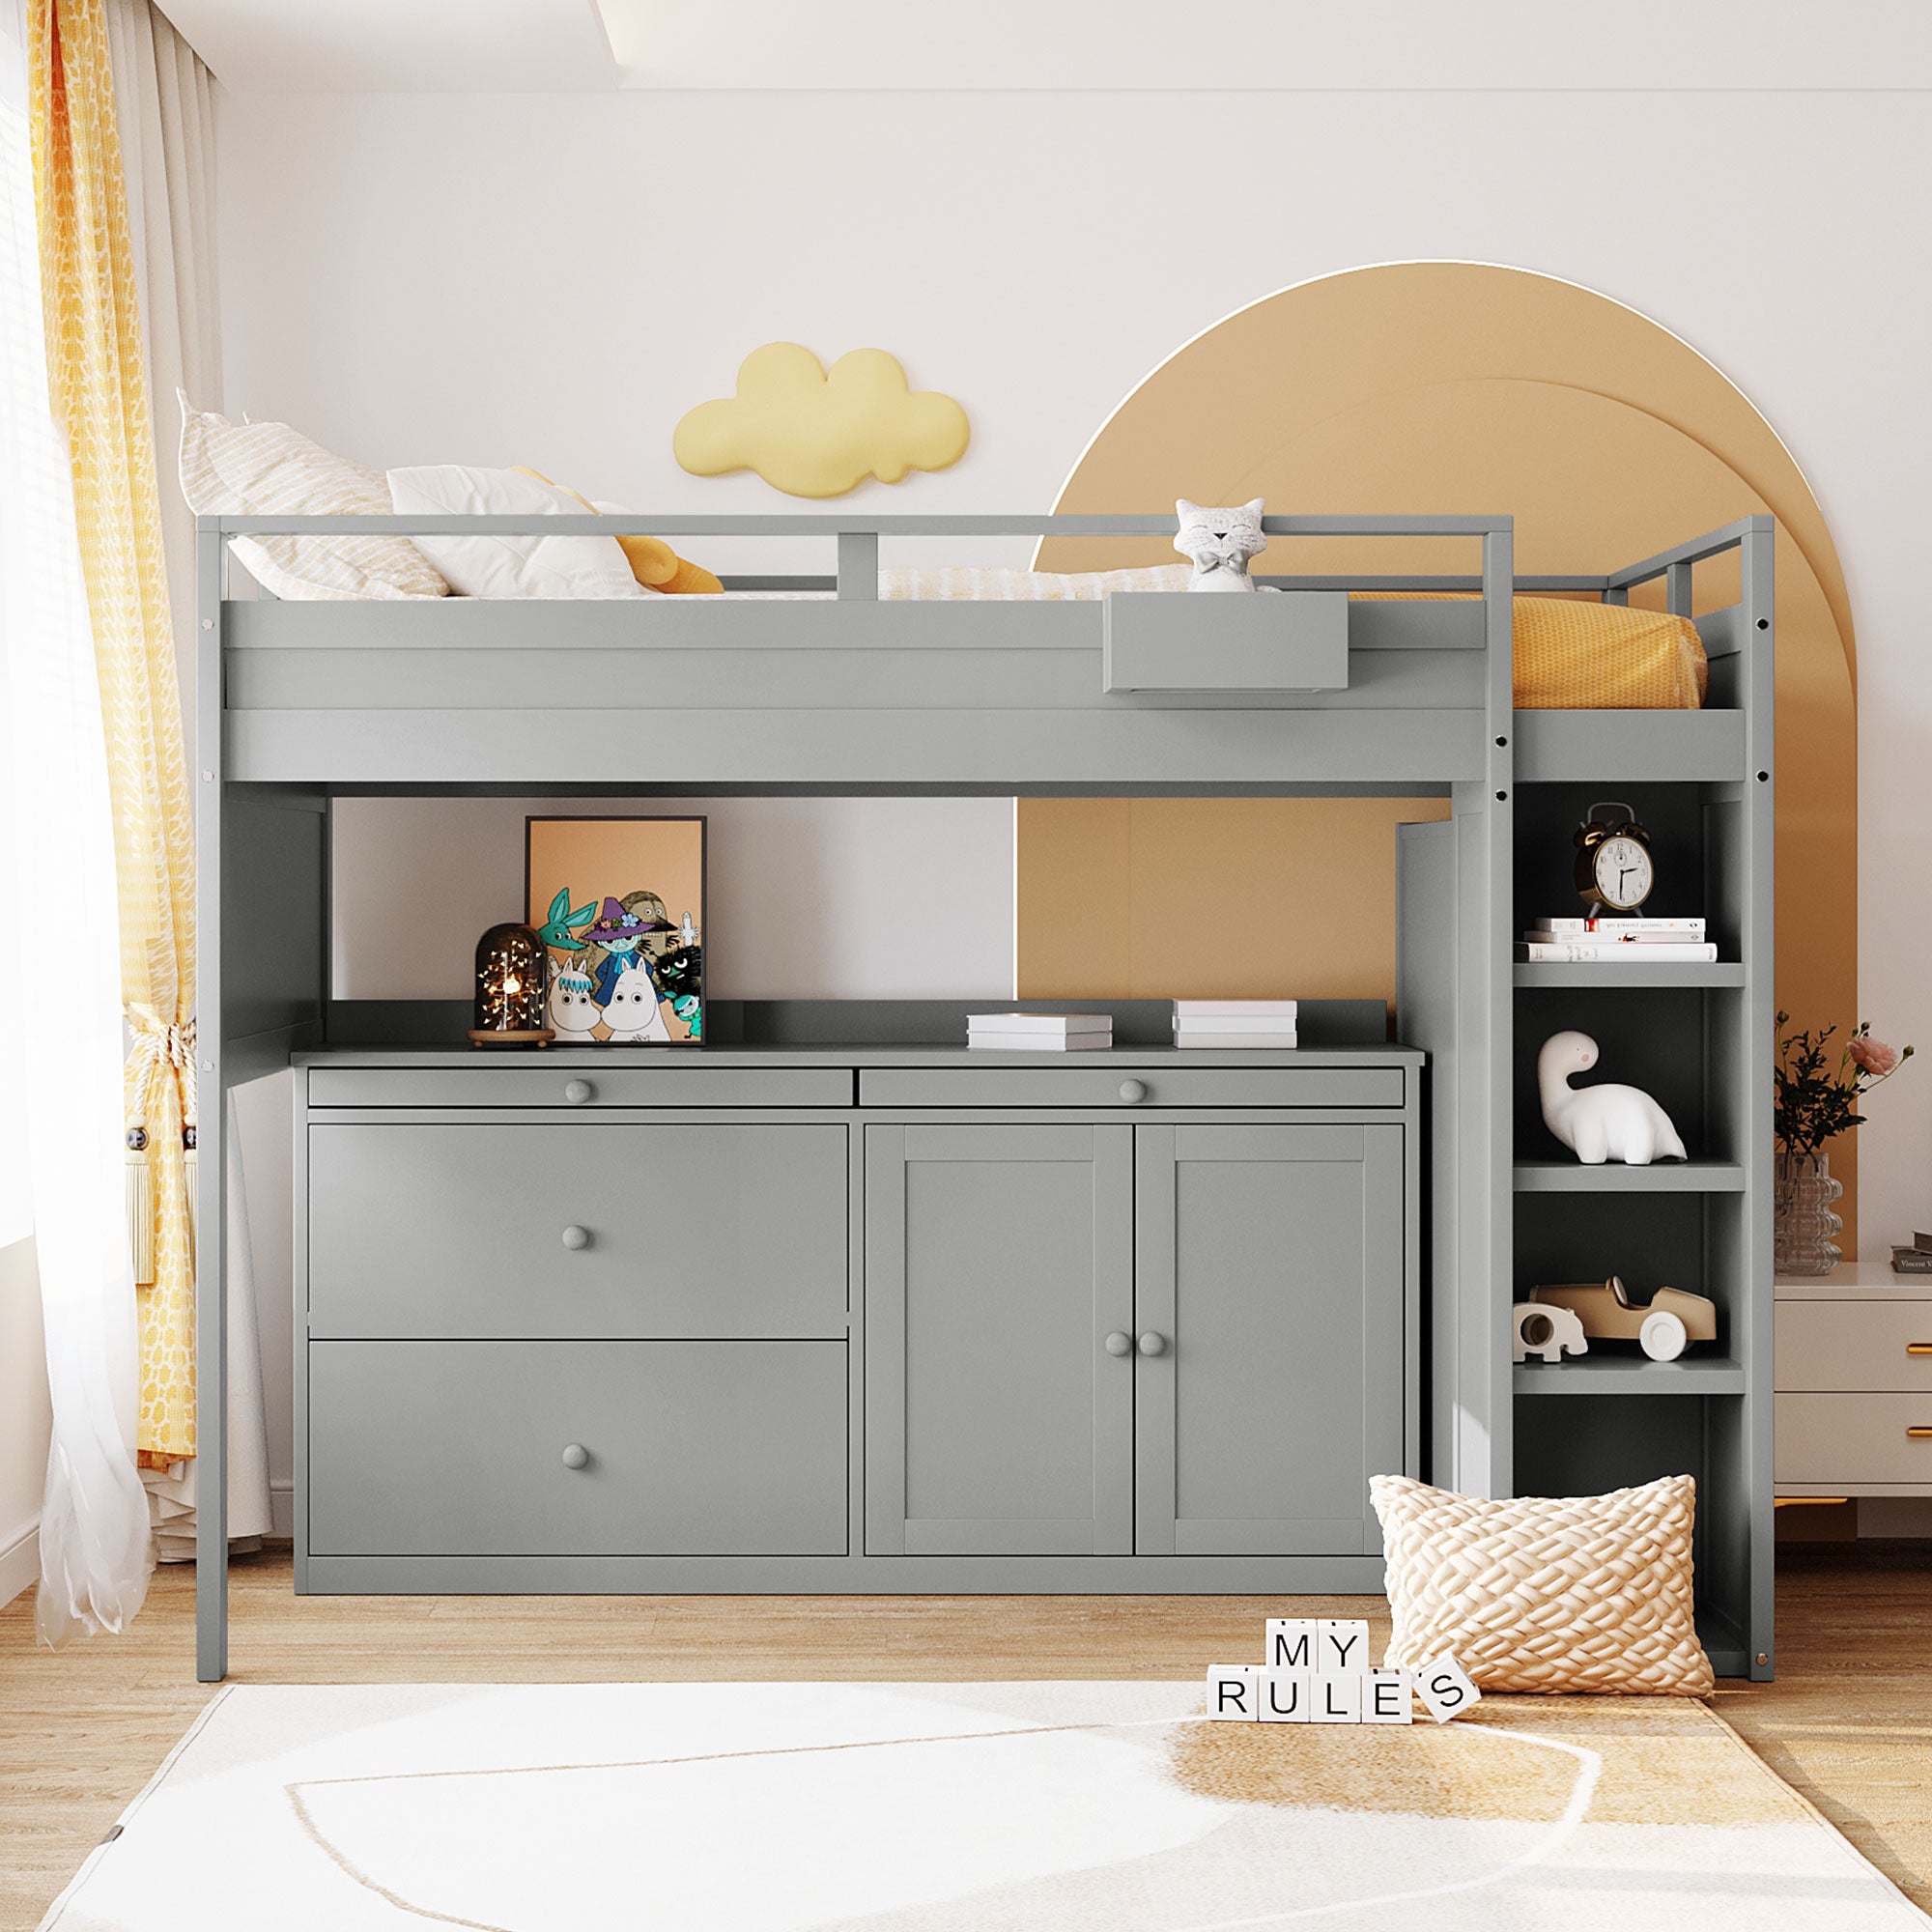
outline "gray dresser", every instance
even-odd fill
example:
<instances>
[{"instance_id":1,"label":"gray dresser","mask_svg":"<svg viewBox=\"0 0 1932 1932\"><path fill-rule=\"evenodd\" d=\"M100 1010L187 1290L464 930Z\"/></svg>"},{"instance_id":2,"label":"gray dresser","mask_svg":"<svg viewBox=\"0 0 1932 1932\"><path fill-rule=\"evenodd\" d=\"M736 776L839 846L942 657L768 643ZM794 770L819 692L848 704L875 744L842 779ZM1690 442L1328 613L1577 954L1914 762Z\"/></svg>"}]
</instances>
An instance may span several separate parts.
<instances>
[{"instance_id":1,"label":"gray dresser","mask_svg":"<svg viewBox=\"0 0 1932 1932\"><path fill-rule=\"evenodd\" d=\"M297 1587L303 1591L1243 1591L1378 1588L1380 1544L1366 1495L1371 1473L1420 1466L1416 1052L1395 1047L1216 1054L1141 1048L1067 1056L971 1054L950 1047L713 1048L682 1058L575 1049L509 1058L434 1049L344 1049L300 1057L298 1130Z\"/></svg>"}]
</instances>

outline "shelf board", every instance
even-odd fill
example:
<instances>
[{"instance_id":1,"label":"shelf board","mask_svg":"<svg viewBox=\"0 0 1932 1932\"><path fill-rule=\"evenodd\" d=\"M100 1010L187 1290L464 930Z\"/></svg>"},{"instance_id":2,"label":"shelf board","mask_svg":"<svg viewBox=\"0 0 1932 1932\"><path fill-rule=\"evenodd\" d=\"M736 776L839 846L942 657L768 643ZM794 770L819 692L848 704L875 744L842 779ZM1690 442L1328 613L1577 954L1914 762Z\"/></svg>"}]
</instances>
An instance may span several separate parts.
<instances>
[{"instance_id":1,"label":"shelf board","mask_svg":"<svg viewBox=\"0 0 1932 1932\"><path fill-rule=\"evenodd\" d=\"M1656 1362L1641 1355L1621 1352L1566 1357L1559 1365L1534 1360L1513 1365L1513 1385L1516 1393L1550 1396L1634 1394L1742 1395L1747 1392L1746 1369L1737 1359L1699 1353L1693 1344L1691 1350L1677 1361Z\"/></svg>"},{"instance_id":2,"label":"shelf board","mask_svg":"<svg viewBox=\"0 0 1932 1932\"><path fill-rule=\"evenodd\" d=\"M1688 711L1647 710L1519 710L1515 711L1515 772L1518 782L1736 781L1746 778L1744 712L1733 709Z\"/></svg>"},{"instance_id":3,"label":"shelf board","mask_svg":"<svg viewBox=\"0 0 1932 1932\"><path fill-rule=\"evenodd\" d=\"M1742 987L1745 983L1745 968L1738 962L1655 964L1617 961L1605 963L1515 963L1512 980L1518 988L1632 987L1648 989L1689 987L1716 988Z\"/></svg>"},{"instance_id":4,"label":"shelf board","mask_svg":"<svg viewBox=\"0 0 1932 1932\"><path fill-rule=\"evenodd\" d=\"M1682 1192L1725 1193L1745 1191L1746 1170L1738 1163L1711 1160L1662 1161L1647 1166L1628 1166L1617 1162L1592 1166L1572 1159L1521 1162L1513 1169L1516 1193L1578 1192Z\"/></svg>"}]
</instances>

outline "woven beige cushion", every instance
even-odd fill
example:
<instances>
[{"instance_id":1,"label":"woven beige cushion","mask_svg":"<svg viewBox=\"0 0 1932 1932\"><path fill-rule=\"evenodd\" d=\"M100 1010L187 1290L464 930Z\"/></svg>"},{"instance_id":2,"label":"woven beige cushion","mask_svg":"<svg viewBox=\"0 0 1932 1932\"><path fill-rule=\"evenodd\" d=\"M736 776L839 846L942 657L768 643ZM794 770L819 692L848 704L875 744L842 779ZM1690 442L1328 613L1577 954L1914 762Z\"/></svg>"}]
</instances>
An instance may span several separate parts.
<instances>
[{"instance_id":1,"label":"woven beige cushion","mask_svg":"<svg viewBox=\"0 0 1932 1932\"><path fill-rule=\"evenodd\" d=\"M182 486L190 507L198 514L391 515L390 494L382 477L330 453L283 422L230 422L218 413L199 412L178 391L184 417L179 468ZM446 596L449 587L418 548L406 537L370 535L338 537L302 535L234 539L232 553L267 590L284 599L394 599Z\"/></svg>"},{"instance_id":2,"label":"woven beige cushion","mask_svg":"<svg viewBox=\"0 0 1932 1932\"><path fill-rule=\"evenodd\" d=\"M1402 1476L1376 1476L1370 1492L1383 1529L1393 1627L1386 1662L1415 1666L1452 1651L1480 1689L1492 1691L1709 1694L1714 1673L1694 1629L1692 1569L1694 1479L1681 1475L1598 1496L1494 1501L1462 1496Z\"/></svg>"}]
</instances>

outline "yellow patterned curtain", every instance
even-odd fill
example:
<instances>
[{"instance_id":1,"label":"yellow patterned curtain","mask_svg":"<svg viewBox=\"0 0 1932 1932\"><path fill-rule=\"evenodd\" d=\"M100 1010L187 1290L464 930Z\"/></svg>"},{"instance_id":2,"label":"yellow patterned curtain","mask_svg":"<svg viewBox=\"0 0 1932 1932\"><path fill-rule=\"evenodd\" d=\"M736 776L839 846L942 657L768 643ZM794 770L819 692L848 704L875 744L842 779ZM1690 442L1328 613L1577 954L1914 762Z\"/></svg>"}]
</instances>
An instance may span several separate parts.
<instances>
[{"instance_id":1,"label":"yellow patterned curtain","mask_svg":"<svg viewBox=\"0 0 1932 1932\"><path fill-rule=\"evenodd\" d=\"M28 0L32 152L52 414L69 440L79 549L99 670L115 831L123 999L133 1044L127 1070L128 1120L147 1132L147 1184L131 1196L153 1226L130 1229L138 1254L153 1246L152 1283L141 1295L139 1450L144 1466L162 1466L195 1453L192 1231L185 1144L195 1118L192 1019L195 973L192 817L169 613L152 426L103 0Z\"/></svg>"}]
</instances>

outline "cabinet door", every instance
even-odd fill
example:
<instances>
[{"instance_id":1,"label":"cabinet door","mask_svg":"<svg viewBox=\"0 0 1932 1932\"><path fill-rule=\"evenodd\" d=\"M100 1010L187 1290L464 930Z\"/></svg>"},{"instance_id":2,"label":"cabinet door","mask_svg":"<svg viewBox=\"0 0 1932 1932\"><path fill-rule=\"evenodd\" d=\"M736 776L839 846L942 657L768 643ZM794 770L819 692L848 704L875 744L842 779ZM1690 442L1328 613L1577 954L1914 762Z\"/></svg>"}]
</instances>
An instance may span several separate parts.
<instances>
[{"instance_id":1,"label":"cabinet door","mask_svg":"<svg viewBox=\"0 0 1932 1932\"><path fill-rule=\"evenodd\" d=\"M1132 1130L1129 1126L992 1125L868 1126L866 1208L867 1548L875 1554L1124 1554L1132 1548L1132 1354L1107 1352L1108 1336L1125 1337L1132 1321Z\"/></svg>"},{"instance_id":2,"label":"cabinet door","mask_svg":"<svg viewBox=\"0 0 1932 1932\"><path fill-rule=\"evenodd\" d=\"M1380 1548L1366 1489L1371 1474L1404 1466L1404 1134L1401 1126L1145 1126L1137 1130L1137 1333L1145 1350L1137 1358L1137 1537L1140 1553L1193 1555L1360 1554Z\"/></svg>"}]
</instances>

